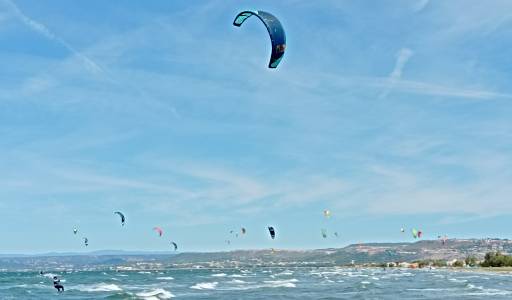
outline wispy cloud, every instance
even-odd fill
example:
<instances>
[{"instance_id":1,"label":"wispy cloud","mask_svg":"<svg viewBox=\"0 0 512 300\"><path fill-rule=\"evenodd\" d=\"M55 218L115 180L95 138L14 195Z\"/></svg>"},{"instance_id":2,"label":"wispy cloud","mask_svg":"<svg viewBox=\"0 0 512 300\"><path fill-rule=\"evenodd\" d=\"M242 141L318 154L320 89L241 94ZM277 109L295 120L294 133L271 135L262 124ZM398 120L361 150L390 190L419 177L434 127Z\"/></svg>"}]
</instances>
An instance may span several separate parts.
<instances>
[{"instance_id":1,"label":"wispy cloud","mask_svg":"<svg viewBox=\"0 0 512 300\"><path fill-rule=\"evenodd\" d=\"M416 12L420 12L427 7L428 3L429 5L430 0L419 0L415 3L414 7L414 11Z\"/></svg>"},{"instance_id":2,"label":"wispy cloud","mask_svg":"<svg viewBox=\"0 0 512 300\"><path fill-rule=\"evenodd\" d=\"M460 86L452 86L423 81L407 80L402 78L398 79L394 79L390 77L347 77L332 75L318 74L319 78L325 77L324 84L330 84L335 83L339 84L332 89L337 89L351 87L359 87L371 88L377 90L386 89L380 95L387 96L391 90L401 93L410 93L420 95L433 95L446 97L488 100L507 100L512 99L512 94L493 91L479 88L475 88ZM314 89L322 89L321 84Z\"/></svg>"},{"instance_id":3,"label":"wispy cloud","mask_svg":"<svg viewBox=\"0 0 512 300\"><path fill-rule=\"evenodd\" d=\"M235 2L219 1L191 6L165 2L162 10L131 3L142 11L134 21L132 14L120 14L106 3L102 8L109 21L108 30L92 33L85 24L96 18L86 7L79 21L65 15L43 24L33 19L48 20L44 6L30 18L11 1L0 2L16 25L5 28L9 36L32 29L12 51L2 51L2 67L13 75L1 82L0 125L0 179L3 213L13 220L31 207L42 207L41 216L57 206L60 216L71 224L77 217L91 219L115 209L126 209L137 223L166 222L218 238L213 225L251 221L258 224L272 218L296 225L293 215L320 216L326 206L336 215L361 216L373 219L360 228L380 226L374 215L390 220L402 216L436 214L431 223L448 215L478 216L492 214L511 206L506 201L512 176L506 167L510 165L510 91L505 84L511 75L503 67L507 56L495 50L508 42L489 35L482 48L467 48L467 41L482 32L480 26L500 29L506 18L496 11L486 14L486 22L494 22L493 15L501 16L495 26L471 23L479 20L476 8L468 3L472 17L460 16L459 2L412 1L420 14L411 13L411 6L380 4L377 18L364 2L326 1L333 6L305 3L295 6L272 1L268 9L281 16L289 38L290 49L278 70L267 70L268 34L259 22L251 22L241 30L231 27L232 16L239 7ZM48 48L20 54L16 47L30 45L41 36L71 53L57 60ZM67 23L85 36L59 34ZM472 36L444 33L459 26ZM30 218L24 227L35 228L42 218ZM304 218L306 226L314 229L317 218ZM484 65L480 58L492 56L494 60ZM102 235L104 228L98 228L95 235ZM386 101L374 101L380 94Z\"/></svg>"},{"instance_id":4,"label":"wispy cloud","mask_svg":"<svg viewBox=\"0 0 512 300\"><path fill-rule=\"evenodd\" d=\"M403 70L408 61L411 57L413 55L413 51L408 48L402 48L397 54L397 56L395 64L392 72L390 73L389 78L389 84L386 89L380 96L380 98L384 98L391 92L395 85L397 81L401 80Z\"/></svg>"},{"instance_id":5,"label":"wispy cloud","mask_svg":"<svg viewBox=\"0 0 512 300\"><path fill-rule=\"evenodd\" d=\"M390 75L390 79L395 80L400 79L402 76L402 72L406 64L413 54L412 50L408 48L403 48L398 52L396 62L393 70Z\"/></svg>"},{"instance_id":6,"label":"wispy cloud","mask_svg":"<svg viewBox=\"0 0 512 300\"><path fill-rule=\"evenodd\" d=\"M462 98L475 99L512 99L512 95L510 94L496 92L483 90L457 87L452 87L423 82L407 80L376 80L375 83L377 86L388 87L395 89L401 92L407 92L416 94L441 96Z\"/></svg>"},{"instance_id":7,"label":"wispy cloud","mask_svg":"<svg viewBox=\"0 0 512 300\"><path fill-rule=\"evenodd\" d=\"M4 3L17 18L23 23L27 26L34 31L39 33L47 38L56 42L60 44L78 58L80 59L88 71L95 73L102 72L102 68L98 64L88 57L76 49L63 39L57 35L48 28L43 24L33 19L26 15L10 0L3 0Z\"/></svg>"}]
</instances>

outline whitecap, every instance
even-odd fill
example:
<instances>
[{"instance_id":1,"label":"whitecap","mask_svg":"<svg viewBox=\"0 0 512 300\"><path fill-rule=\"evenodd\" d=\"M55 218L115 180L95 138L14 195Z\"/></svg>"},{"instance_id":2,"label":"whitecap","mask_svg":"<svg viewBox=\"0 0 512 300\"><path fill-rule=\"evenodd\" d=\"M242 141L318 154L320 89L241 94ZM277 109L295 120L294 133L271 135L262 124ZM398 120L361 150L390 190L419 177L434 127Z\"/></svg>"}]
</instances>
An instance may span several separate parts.
<instances>
[{"instance_id":1,"label":"whitecap","mask_svg":"<svg viewBox=\"0 0 512 300\"><path fill-rule=\"evenodd\" d=\"M500 296L511 295L512 293L512 291L501 290L495 289L483 289L479 292L465 293L460 295L477 296Z\"/></svg>"},{"instance_id":2,"label":"whitecap","mask_svg":"<svg viewBox=\"0 0 512 300\"><path fill-rule=\"evenodd\" d=\"M467 284L467 288L472 289L477 289L482 290L485 289L481 286L476 286L472 284Z\"/></svg>"},{"instance_id":3,"label":"whitecap","mask_svg":"<svg viewBox=\"0 0 512 300\"><path fill-rule=\"evenodd\" d=\"M210 276L215 277L224 277L228 275L224 273L215 273L217 274L213 274Z\"/></svg>"},{"instance_id":4,"label":"whitecap","mask_svg":"<svg viewBox=\"0 0 512 300\"><path fill-rule=\"evenodd\" d=\"M229 282L229 283L238 284L243 284L248 283L242 280L239 280L235 279L230 281Z\"/></svg>"},{"instance_id":5,"label":"whitecap","mask_svg":"<svg viewBox=\"0 0 512 300\"><path fill-rule=\"evenodd\" d=\"M192 289L202 290L209 289L215 289L218 284L218 282L201 282L203 283L198 283L190 287Z\"/></svg>"},{"instance_id":6,"label":"whitecap","mask_svg":"<svg viewBox=\"0 0 512 300\"><path fill-rule=\"evenodd\" d=\"M70 289L74 289L85 292L99 292L118 291L122 291L122 288L115 284L98 283L100 284L86 285L78 285L74 287L70 287Z\"/></svg>"},{"instance_id":7,"label":"whitecap","mask_svg":"<svg viewBox=\"0 0 512 300\"><path fill-rule=\"evenodd\" d=\"M294 272L292 271L287 270L285 271L284 271L280 273L276 274L276 276L289 276L294 274Z\"/></svg>"},{"instance_id":8,"label":"whitecap","mask_svg":"<svg viewBox=\"0 0 512 300\"><path fill-rule=\"evenodd\" d=\"M174 297L176 296L164 289L159 288L151 291L145 292L141 292L136 294L137 296L142 298L146 300L152 300L169 299Z\"/></svg>"},{"instance_id":9,"label":"whitecap","mask_svg":"<svg viewBox=\"0 0 512 300\"><path fill-rule=\"evenodd\" d=\"M458 283L463 283L467 282L467 280L455 278L450 278L447 280Z\"/></svg>"},{"instance_id":10,"label":"whitecap","mask_svg":"<svg viewBox=\"0 0 512 300\"><path fill-rule=\"evenodd\" d=\"M405 290L410 291L420 291L427 292L425 291L432 292L441 292L452 291L461 290L458 288L410 288Z\"/></svg>"},{"instance_id":11,"label":"whitecap","mask_svg":"<svg viewBox=\"0 0 512 300\"><path fill-rule=\"evenodd\" d=\"M169 276L167 277L158 277L155 279L162 280L174 280L174 278Z\"/></svg>"},{"instance_id":12,"label":"whitecap","mask_svg":"<svg viewBox=\"0 0 512 300\"><path fill-rule=\"evenodd\" d=\"M295 283L299 281L298 280L294 278L293 279L285 280L284 280L264 281L264 283L268 285L270 287L283 287L292 288L296 287Z\"/></svg>"},{"instance_id":13,"label":"whitecap","mask_svg":"<svg viewBox=\"0 0 512 300\"><path fill-rule=\"evenodd\" d=\"M44 274L43 275L43 276L48 278L53 279L53 277L58 276L58 275L51 273L46 273Z\"/></svg>"}]
</instances>

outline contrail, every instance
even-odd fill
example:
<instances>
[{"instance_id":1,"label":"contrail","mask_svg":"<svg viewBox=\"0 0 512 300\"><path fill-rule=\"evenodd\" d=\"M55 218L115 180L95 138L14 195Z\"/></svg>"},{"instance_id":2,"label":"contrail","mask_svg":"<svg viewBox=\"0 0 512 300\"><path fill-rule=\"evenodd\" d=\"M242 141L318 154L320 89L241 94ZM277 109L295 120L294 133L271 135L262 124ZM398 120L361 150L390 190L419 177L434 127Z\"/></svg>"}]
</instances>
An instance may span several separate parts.
<instances>
[{"instance_id":1,"label":"contrail","mask_svg":"<svg viewBox=\"0 0 512 300\"><path fill-rule=\"evenodd\" d=\"M8 6L19 20L34 31L39 33L49 39L55 41L60 44L77 57L83 62L86 68L90 71L94 73L103 72L103 70L99 65L89 58L81 53L64 40L55 34L51 31L43 24L32 19L23 13L12 1L8 0L3 0L4 4Z\"/></svg>"}]
</instances>

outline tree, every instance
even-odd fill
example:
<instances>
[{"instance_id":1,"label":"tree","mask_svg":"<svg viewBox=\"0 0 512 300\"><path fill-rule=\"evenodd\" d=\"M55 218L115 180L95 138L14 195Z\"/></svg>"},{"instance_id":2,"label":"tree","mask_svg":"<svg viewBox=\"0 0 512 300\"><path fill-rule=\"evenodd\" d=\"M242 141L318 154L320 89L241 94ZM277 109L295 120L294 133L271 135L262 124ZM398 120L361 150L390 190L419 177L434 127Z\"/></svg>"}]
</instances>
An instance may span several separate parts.
<instances>
[{"instance_id":1,"label":"tree","mask_svg":"<svg viewBox=\"0 0 512 300\"><path fill-rule=\"evenodd\" d=\"M466 257L465 261L466 265L471 266L469 267L473 267L477 265L477 261L476 257L472 256L467 256L469 257Z\"/></svg>"},{"instance_id":2,"label":"tree","mask_svg":"<svg viewBox=\"0 0 512 300\"><path fill-rule=\"evenodd\" d=\"M456 260L453 264L453 267L462 267L464 266L464 262L460 260Z\"/></svg>"},{"instance_id":3,"label":"tree","mask_svg":"<svg viewBox=\"0 0 512 300\"><path fill-rule=\"evenodd\" d=\"M484 262L480 266L487 267L508 267L512 266L512 256L504 255L499 252L488 252L490 253L486 253Z\"/></svg>"}]
</instances>

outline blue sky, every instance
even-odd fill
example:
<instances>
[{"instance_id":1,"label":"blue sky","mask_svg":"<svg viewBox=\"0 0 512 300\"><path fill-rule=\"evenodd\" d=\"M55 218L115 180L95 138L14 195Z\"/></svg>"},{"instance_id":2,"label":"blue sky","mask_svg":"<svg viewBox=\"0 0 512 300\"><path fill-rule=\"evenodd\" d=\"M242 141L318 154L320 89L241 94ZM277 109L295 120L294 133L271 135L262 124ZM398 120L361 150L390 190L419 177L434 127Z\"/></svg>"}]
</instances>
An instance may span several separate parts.
<instances>
[{"instance_id":1,"label":"blue sky","mask_svg":"<svg viewBox=\"0 0 512 300\"><path fill-rule=\"evenodd\" d=\"M451 237L510 237L512 181L512 56L512 1L246 1L80 1L0 1L0 232L2 253L35 253L49 251L84 251L80 236L89 237L89 249L169 250L169 240L176 240L184 251L207 251L246 248L308 248L337 247L356 242L410 240L409 235L400 235L400 227L422 229L427 239L444 233ZM287 53L277 70L267 69L270 47L265 27L254 18L238 28L231 25L235 15L243 9L267 10L281 19L287 34ZM228 246L229 230L245 226L249 234ZM128 224L121 229L113 210L125 211ZM341 234L339 238L321 239L320 228ZM267 237L266 225L276 226L278 238L273 241ZM160 225L166 233L159 239L151 229ZM321 211L330 208L333 217L324 221ZM71 235L74 226L80 229L79 237Z\"/></svg>"}]
</instances>

